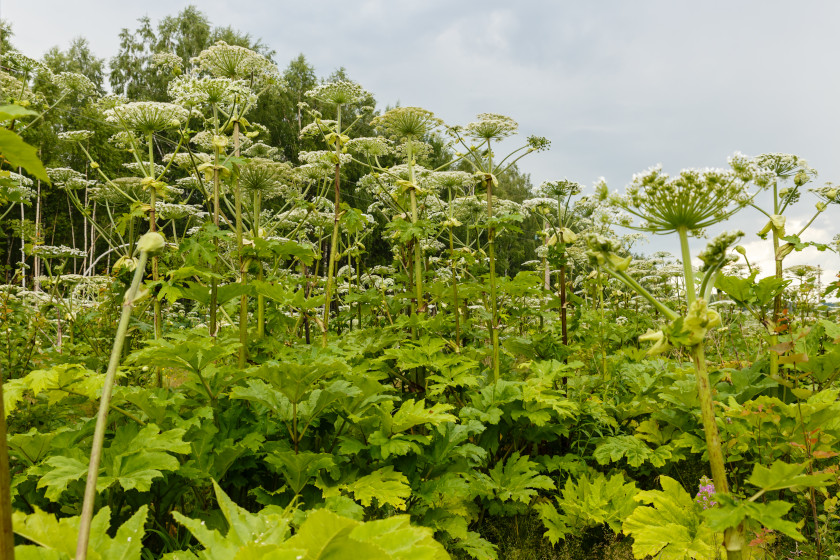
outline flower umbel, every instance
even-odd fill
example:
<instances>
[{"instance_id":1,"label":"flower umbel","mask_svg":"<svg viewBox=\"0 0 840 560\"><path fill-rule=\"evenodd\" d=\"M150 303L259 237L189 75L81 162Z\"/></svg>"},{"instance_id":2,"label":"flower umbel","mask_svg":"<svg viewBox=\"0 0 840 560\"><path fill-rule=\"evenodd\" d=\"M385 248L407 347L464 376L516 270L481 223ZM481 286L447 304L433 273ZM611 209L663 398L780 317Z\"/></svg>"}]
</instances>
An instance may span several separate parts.
<instances>
[{"instance_id":1,"label":"flower umbel","mask_svg":"<svg viewBox=\"0 0 840 560\"><path fill-rule=\"evenodd\" d=\"M744 180L731 171L716 169L695 170L691 169L681 171L680 175L672 179L662 171L661 166L656 166L643 173L636 175L627 189L625 197L617 199L617 203L628 212L645 220L639 228L658 234L671 233L681 229L691 232L706 228L727 218L748 202Z\"/></svg>"}]
</instances>

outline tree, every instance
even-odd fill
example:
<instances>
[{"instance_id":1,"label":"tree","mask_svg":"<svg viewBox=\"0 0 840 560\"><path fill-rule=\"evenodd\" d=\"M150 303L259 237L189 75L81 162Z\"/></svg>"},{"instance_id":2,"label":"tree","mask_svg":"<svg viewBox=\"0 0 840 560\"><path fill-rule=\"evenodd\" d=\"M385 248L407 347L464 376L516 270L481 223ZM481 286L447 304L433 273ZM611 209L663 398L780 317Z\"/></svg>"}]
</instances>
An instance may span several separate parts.
<instances>
[{"instance_id":1,"label":"tree","mask_svg":"<svg viewBox=\"0 0 840 560\"><path fill-rule=\"evenodd\" d=\"M228 26L212 28L208 19L194 4L185 8L176 16L167 16L160 21L155 32L149 17L143 17L138 20L140 26L133 32L124 27L120 33L120 51L110 62L111 72L109 80L114 92L126 95L133 100L146 100L165 101L167 96L166 90L170 77L158 70L152 63L152 56L159 52L174 52L186 66L190 59L219 40L223 40L229 44L246 47L270 58L273 54L261 40L253 38L250 34L240 32Z\"/></svg>"},{"instance_id":2,"label":"tree","mask_svg":"<svg viewBox=\"0 0 840 560\"><path fill-rule=\"evenodd\" d=\"M55 73L66 72L75 72L83 75L93 82L100 94L104 94L105 59L94 56L87 38L81 37L73 38L68 51L62 51L59 47L55 46L48 50L43 59L44 64Z\"/></svg>"},{"instance_id":3,"label":"tree","mask_svg":"<svg viewBox=\"0 0 840 560\"><path fill-rule=\"evenodd\" d=\"M305 92L315 87L318 83L314 68L306 60L302 53L297 58L293 59L283 73L283 78L286 83L286 91L271 91L262 96L253 115L253 120L262 124L271 131L270 144L281 147L286 159L296 163L300 149L314 149L314 147L303 147L299 138L299 131L312 119L299 108L298 103L305 101Z\"/></svg>"}]
</instances>

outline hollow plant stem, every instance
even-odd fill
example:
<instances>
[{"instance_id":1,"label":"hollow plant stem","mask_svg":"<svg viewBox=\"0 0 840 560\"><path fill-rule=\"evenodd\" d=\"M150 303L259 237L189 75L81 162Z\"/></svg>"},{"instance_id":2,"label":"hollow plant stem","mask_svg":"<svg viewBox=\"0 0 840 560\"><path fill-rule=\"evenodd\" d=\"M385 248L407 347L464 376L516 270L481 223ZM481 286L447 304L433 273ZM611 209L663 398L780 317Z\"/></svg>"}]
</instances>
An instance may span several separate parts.
<instances>
[{"instance_id":1,"label":"hollow plant stem","mask_svg":"<svg viewBox=\"0 0 840 560\"><path fill-rule=\"evenodd\" d=\"M12 524L11 483L7 442L7 432L3 399L2 376L0 376L0 557L14 560L14 538Z\"/></svg>"},{"instance_id":2,"label":"hollow plant stem","mask_svg":"<svg viewBox=\"0 0 840 560\"><path fill-rule=\"evenodd\" d=\"M341 151L341 141L337 139L335 144L336 156L334 182L334 219L333 230L330 243L330 249L325 292L325 299L322 326L322 347L326 347L328 343L328 338L329 320L336 264L338 248L339 227L341 214L340 203L340 164L339 159ZM341 104L337 105L336 129L340 136L341 128Z\"/></svg>"},{"instance_id":3,"label":"hollow plant stem","mask_svg":"<svg viewBox=\"0 0 840 560\"><path fill-rule=\"evenodd\" d=\"M247 284L247 260L244 254L242 199L241 184L238 177L235 182L235 228L239 269L239 280L242 285ZM238 353L238 365L240 369L244 369L246 365L248 338L248 296L244 292L240 297L239 328L239 335L240 345ZM235 120L233 129L234 156L240 157L240 123Z\"/></svg>"},{"instance_id":4,"label":"hollow plant stem","mask_svg":"<svg viewBox=\"0 0 840 560\"><path fill-rule=\"evenodd\" d=\"M705 359L704 343L700 342L689 349L695 369L696 382L709 462L716 493L728 495L729 489L723 453L715 416L711 384ZM688 233L686 228L682 227L677 229L680 241L684 269L687 310L691 310L696 297L694 278L688 241ZM741 560L744 543L744 528L742 523L737 526L726 530L724 534L724 545L727 551L727 560Z\"/></svg>"},{"instance_id":5,"label":"hollow plant stem","mask_svg":"<svg viewBox=\"0 0 840 560\"><path fill-rule=\"evenodd\" d=\"M123 346L126 335L131 314L140 283L143 277L148 258L148 253L142 250L134 274L132 283L125 295L120 320L114 341L104 381L91 452L79 528L79 535L77 543L76 560L86 560L92 519L96 496L96 486L104 442L111 396Z\"/></svg>"}]
</instances>

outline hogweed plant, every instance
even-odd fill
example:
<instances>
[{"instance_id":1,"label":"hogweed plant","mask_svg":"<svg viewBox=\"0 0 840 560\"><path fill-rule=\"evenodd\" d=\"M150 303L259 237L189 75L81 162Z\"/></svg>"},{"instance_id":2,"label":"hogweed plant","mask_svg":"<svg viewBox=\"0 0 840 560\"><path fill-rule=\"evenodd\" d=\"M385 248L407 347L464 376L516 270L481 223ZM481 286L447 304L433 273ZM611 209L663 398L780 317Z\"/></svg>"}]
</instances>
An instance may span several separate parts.
<instances>
[{"instance_id":1,"label":"hogweed plant","mask_svg":"<svg viewBox=\"0 0 840 560\"><path fill-rule=\"evenodd\" d=\"M498 382L500 375L500 364L499 335L500 319L498 305L495 250L495 239L498 227L503 224L494 219L493 208L493 188L498 185L498 177L513 166L520 159L529 153L547 150L551 142L541 137L529 136L525 144L515 149L502 158L495 158L492 144L516 134L518 130L518 123L508 116L491 113L480 113L477 121L470 123L463 127L452 127L448 129L458 144L466 150L466 154L459 154L470 165L486 192L487 240L489 263L489 278L491 317L488 327L492 346L492 357L493 379ZM468 143L470 139L479 144Z\"/></svg>"},{"instance_id":2,"label":"hogweed plant","mask_svg":"<svg viewBox=\"0 0 840 560\"><path fill-rule=\"evenodd\" d=\"M339 228L342 212L341 202L340 179L342 160L350 160L346 155L347 149L345 145L350 139L347 134L359 119L343 127L342 122L342 106L359 102L371 95L358 84L348 81L337 81L323 84L305 93L307 97L335 106L336 119L333 123L316 119L316 125L330 149L329 159L334 167L334 214L325 292L324 314L320 325L322 346L326 347L328 340L329 319L335 279L336 263L338 258Z\"/></svg>"},{"instance_id":3,"label":"hogweed plant","mask_svg":"<svg viewBox=\"0 0 840 560\"><path fill-rule=\"evenodd\" d=\"M141 185L149 193L148 214L149 232L157 232L156 206L158 202L158 197L166 193L167 186L162 177L173 163L172 158L164 170L158 174L155 163L155 133L173 128L180 129L187 119L188 111L177 104L156 102L135 102L115 107L105 113L107 121L117 125L126 133L123 137L128 140L130 146L128 150L132 155L142 174ZM154 298L154 327L155 337L159 339L162 335L162 321L160 299ZM136 133L146 142L148 159L143 159ZM152 273L154 282L159 280L157 256L152 259ZM178 149L183 141L181 133ZM101 169L97 170L102 174Z\"/></svg>"},{"instance_id":4,"label":"hogweed plant","mask_svg":"<svg viewBox=\"0 0 840 560\"><path fill-rule=\"evenodd\" d=\"M397 107L375 118L371 123L384 134L400 142L405 151L407 178L397 177L397 183L400 193L409 193L411 238L408 244L413 256L413 263L412 267L414 294L413 310L417 313L424 313L426 308L424 301L422 241L418 226L420 222L418 207L418 193L419 187L416 166L415 153L422 141L436 129L443 125L443 121L436 117L430 111L417 107Z\"/></svg>"},{"instance_id":5,"label":"hogweed plant","mask_svg":"<svg viewBox=\"0 0 840 560\"><path fill-rule=\"evenodd\" d=\"M733 260L726 252L742 236L742 232L727 232L717 236L699 256L703 264L698 288L689 250L688 237L725 220L747 204L746 181L732 171L711 169L703 170L684 170L676 178L670 178L658 166L635 176L624 197L615 197L614 202L626 211L643 220L638 229L655 234L677 233L680 243L685 285L686 314L681 316L650 293L627 273L632 257L619 257L611 240L598 235L589 235L590 254L594 263L650 302L670 322L658 332L649 331L639 339L654 342L649 354L661 353L672 347L685 347L692 357L712 478L718 495L729 495L729 486L721 442L715 418L714 403L705 357L704 342L707 332L721 324L720 315L708 306L715 280L723 266ZM740 559L744 543L744 524L725 529L724 542L729 560Z\"/></svg>"}]
</instances>

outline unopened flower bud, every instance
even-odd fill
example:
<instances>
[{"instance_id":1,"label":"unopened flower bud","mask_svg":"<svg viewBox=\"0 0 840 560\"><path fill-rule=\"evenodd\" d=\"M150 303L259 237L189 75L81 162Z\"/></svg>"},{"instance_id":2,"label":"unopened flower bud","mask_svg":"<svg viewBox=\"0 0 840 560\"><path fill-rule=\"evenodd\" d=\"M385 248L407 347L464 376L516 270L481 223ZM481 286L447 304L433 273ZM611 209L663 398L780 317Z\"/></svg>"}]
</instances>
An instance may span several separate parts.
<instances>
[{"instance_id":1,"label":"unopened flower bud","mask_svg":"<svg viewBox=\"0 0 840 560\"><path fill-rule=\"evenodd\" d=\"M138 242L138 249L142 252L153 253L162 249L165 245L165 241L162 235L156 232L148 232L141 237Z\"/></svg>"},{"instance_id":2,"label":"unopened flower bud","mask_svg":"<svg viewBox=\"0 0 840 560\"><path fill-rule=\"evenodd\" d=\"M826 208L826 203L822 201L820 201L816 203L816 208L819 212L823 212Z\"/></svg>"},{"instance_id":3,"label":"unopened flower bud","mask_svg":"<svg viewBox=\"0 0 840 560\"><path fill-rule=\"evenodd\" d=\"M742 255L746 256L746 249L741 245L739 245L735 247L735 251Z\"/></svg>"}]
</instances>

